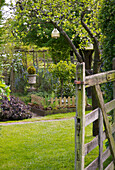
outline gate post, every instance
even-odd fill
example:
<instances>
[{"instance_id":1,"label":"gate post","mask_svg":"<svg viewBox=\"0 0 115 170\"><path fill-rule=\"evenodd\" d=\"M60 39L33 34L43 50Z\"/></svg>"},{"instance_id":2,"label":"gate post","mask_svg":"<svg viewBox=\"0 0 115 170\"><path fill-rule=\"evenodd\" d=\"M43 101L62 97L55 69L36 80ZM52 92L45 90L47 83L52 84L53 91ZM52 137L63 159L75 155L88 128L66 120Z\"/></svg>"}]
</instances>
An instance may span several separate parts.
<instances>
[{"instance_id":1,"label":"gate post","mask_svg":"<svg viewBox=\"0 0 115 170\"><path fill-rule=\"evenodd\" d=\"M103 151L103 117L102 112L100 108L98 108L98 112L99 122L99 136L98 140L99 146L99 158L98 162L99 166L99 170L103 170L103 157L102 159Z\"/></svg>"},{"instance_id":2,"label":"gate post","mask_svg":"<svg viewBox=\"0 0 115 170\"><path fill-rule=\"evenodd\" d=\"M75 170L84 170L84 163L85 147L84 143L85 133L85 63L81 63L83 64L78 64L77 66L76 81L75 79L76 89L76 108L75 125Z\"/></svg>"},{"instance_id":3,"label":"gate post","mask_svg":"<svg viewBox=\"0 0 115 170\"><path fill-rule=\"evenodd\" d=\"M115 80L113 83L113 99L115 99ZM115 108L113 111L113 123L115 123ZM113 58L113 70L115 70L115 58ZM115 132L113 135L114 139L115 142Z\"/></svg>"}]
</instances>

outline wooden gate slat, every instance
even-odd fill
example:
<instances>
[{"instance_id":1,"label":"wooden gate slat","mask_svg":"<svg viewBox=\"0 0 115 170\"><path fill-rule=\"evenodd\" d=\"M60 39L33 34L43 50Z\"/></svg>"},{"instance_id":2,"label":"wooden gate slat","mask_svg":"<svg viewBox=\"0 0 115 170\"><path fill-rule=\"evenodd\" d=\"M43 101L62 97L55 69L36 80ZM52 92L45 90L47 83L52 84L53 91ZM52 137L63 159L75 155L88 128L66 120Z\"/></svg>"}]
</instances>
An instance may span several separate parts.
<instances>
[{"instance_id":1,"label":"wooden gate slat","mask_svg":"<svg viewBox=\"0 0 115 170\"><path fill-rule=\"evenodd\" d=\"M107 170L114 170L114 165L113 161L104 169Z\"/></svg>"},{"instance_id":2,"label":"wooden gate slat","mask_svg":"<svg viewBox=\"0 0 115 170\"><path fill-rule=\"evenodd\" d=\"M115 143L113 138L112 133L109 122L106 112L105 106L101 90L99 85L96 85L95 88L97 93L97 97L99 102L100 107L102 111L104 122L105 127L107 136L110 146L110 149L113 159L115 165Z\"/></svg>"},{"instance_id":3,"label":"wooden gate slat","mask_svg":"<svg viewBox=\"0 0 115 170\"><path fill-rule=\"evenodd\" d=\"M93 140L88 143L85 144L85 155L86 155L90 152L95 148L98 146L98 134ZM103 135L102 141L103 139L103 142L106 138L106 134L104 130Z\"/></svg>"},{"instance_id":4,"label":"wooden gate slat","mask_svg":"<svg viewBox=\"0 0 115 170\"><path fill-rule=\"evenodd\" d=\"M106 113L107 113L114 109L115 107L115 99L105 104Z\"/></svg>"},{"instance_id":5,"label":"wooden gate slat","mask_svg":"<svg viewBox=\"0 0 115 170\"><path fill-rule=\"evenodd\" d=\"M98 119L98 109L96 109L94 110L85 116L85 126L86 126Z\"/></svg>"},{"instance_id":6,"label":"wooden gate slat","mask_svg":"<svg viewBox=\"0 0 115 170\"><path fill-rule=\"evenodd\" d=\"M85 169L86 170L93 170L97 168L98 168L98 158L95 159L95 160L88 165ZM111 155L109 147L105 152L103 152L102 158L102 162L103 162Z\"/></svg>"},{"instance_id":7,"label":"wooden gate slat","mask_svg":"<svg viewBox=\"0 0 115 170\"><path fill-rule=\"evenodd\" d=\"M85 78L85 82L86 88L92 86L100 84L105 83L109 81L115 81L115 70L110 71L106 72L93 75L89 76L86 76Z\"/></svg>"},{"instance_id":8,"label":"wooden gate slat","mask_svg":"<svg viewBox=\"0 0 115 170\"><path fill-rule=\"evenodd\" d=\"M88 143L85 144L85 156L95 148L98 146L98 134L93 140ZM115 133L115 125L114 123L111 127L112 131L112 134ZM106 139L106 135L105 131L103 131L103 135L102 140L104 141Z\"/></svg>"}]
</instances>

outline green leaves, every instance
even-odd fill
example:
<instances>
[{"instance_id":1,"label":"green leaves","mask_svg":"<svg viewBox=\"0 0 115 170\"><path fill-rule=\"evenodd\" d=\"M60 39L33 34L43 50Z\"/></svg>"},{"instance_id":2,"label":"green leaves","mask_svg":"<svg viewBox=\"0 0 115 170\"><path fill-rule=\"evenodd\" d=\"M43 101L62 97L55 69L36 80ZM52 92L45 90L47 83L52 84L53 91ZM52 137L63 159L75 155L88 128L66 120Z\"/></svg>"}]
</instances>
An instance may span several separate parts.
<instances>
[{"instance_id":1,"label":"green leaves","mask_svg":"<svg viewBox=\"0 0 115 170\"><path fill-rule=\"evenodd\" d=\"M112 70L112 60L115 56L115 47L114 49L115 41L115 35L114 31L115 25L115 17L114 13L115 13L114 7L115 5L115 1L113 0L107 0L109 1L103 0L102 7L100 10L99 15L99 20L98 18L99 23L99 27L101 28L102 35L102 39L101 43L102 47L102 54L103 64L102 71L107 71ZM108 83L104 85L103 86L103 91L105 91L105 92L104 96L107 101L109 101L111 100L113 96L112 87L112 83Z\"/></svg>"},{"instance_id":2,"label":"green leaves","mask_svg":"<svg viewBox=\"0 0 115 170\"><path fill-rule=\"evenodd\" d=\"M9 86L5 85L5 82L2 80L0 80L0 98L1 100L3 95L8 97L9 100L10 98L9 97L10 93L10 89Z\"/></svg>"},{"instance_id":3,"label":"green leaves","mask_svg":"<svg viewBox=\"0 0 115 170\"><path fill-rule=\"evenodd\" d=\"M76 66L70 62L64 61L61 60L61 61L56 64L51 64L49 68L49 72L52 73L53 77L59 79L59 81L61 89L60 88L61 92L61 97L63 94L63 89L64 83L68 83L66 84L70 83L73 78L75 78Z\"/></svg>"},{"instance_id":4,"label":"green leaves","mask_svg":"<svg viewBox=\"0 0 115 170\"><path fill-rule=\"evenodd\" d=\"M52 73L54 77L58 77L60 80L61 82L62 80L65 81L69 80L75 77L76 66L70 62L67 63L66 61L62 61L62 60L56 64L51 64L49 68L49 72L51 72Z\"/></svg>"},{"instance_id":5,"label":"green leaves","mask_svg":"<svg viewBox=\"0 0 115 170\"><path fill-rule=\"evenodd\" d=\"M32 0L33 1L26 1L24 0L21 5L22 5L24 9L22 10L21 11L19 6L17 6L17 10L15 14L16 20L15 24L16 28L19 24L20 26L19 34L23 39L27 39L29 34L28 33L32 31L36 32L36 30L42 30L41 33L36 34L36 38L37 40L37 35L39 35L39 39L41 34L42 34L42 38L43 36L42 32L44 32L43 30L46 25L42 26L42 21L46 21L48 22L52 21L58 24L58 26L62 27L66 32L69 31L74 32L74 35L70 37L72 40L78 35L80 36L82 41L82 45L81 46L85 45L85 47L87 43L85 43L86 40L90 41L90 38L86 30L82 27L80 17L81 19L81 13L87 10L91 11L89 12L85 16L85 22L95 35L96 35L97 32L99 36L98 24L97 23L98 11L100 8L100 4L98 1L90 0L84 0L82 1L80 0L76 2L75 0L70 1L66 0L57 0L51 1L53 0L42 1L36 2ZM26 22L27 23L27 27L22 27L21 24ZM32 37L33 32L30 36ZM33 42L37 43L37 41Z\"/></svg>"}]
</instances>

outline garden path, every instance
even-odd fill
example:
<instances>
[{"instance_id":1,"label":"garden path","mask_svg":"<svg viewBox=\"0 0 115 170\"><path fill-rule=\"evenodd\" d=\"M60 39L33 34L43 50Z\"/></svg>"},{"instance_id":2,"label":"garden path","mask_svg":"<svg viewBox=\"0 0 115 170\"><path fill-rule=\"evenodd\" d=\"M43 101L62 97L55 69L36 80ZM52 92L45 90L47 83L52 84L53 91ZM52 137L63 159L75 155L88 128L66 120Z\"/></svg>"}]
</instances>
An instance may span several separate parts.
<instances>
[{"instance_id":1,"label":"garden path","mask_svg":"<svg viewBox=\"0 0 115 170\"><path fill-rule=\"evenodd\" d=\"M0 126L15 125L16 125L20 124L18 125L23 124L35 123L42 122L46 122L57 121L61 121L65 120L74 119L74 117L70 117L72 118L67 118L57 119L43 120L32 121L24 122L14 122L6 123L8 122L4 123L0 123Z\"/></svg>"}]
</instances>

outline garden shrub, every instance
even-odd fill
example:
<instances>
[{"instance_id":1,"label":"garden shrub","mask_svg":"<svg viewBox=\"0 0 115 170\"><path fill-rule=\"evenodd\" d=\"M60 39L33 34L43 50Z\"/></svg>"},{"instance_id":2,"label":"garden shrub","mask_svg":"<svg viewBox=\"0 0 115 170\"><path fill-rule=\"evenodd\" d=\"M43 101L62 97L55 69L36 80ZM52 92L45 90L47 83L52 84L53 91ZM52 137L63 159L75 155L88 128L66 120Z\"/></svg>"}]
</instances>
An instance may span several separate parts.
<instances>
[{"instance_id":1,"label":"garden shrub","mask_svg":"<svg viewBox=\"0 0 115 170\"><path fill-rule=\"evenodd\" d=\"M28 72L28 74L35 74L36 72L36 70L34 66L29 66L27 70Z\"/></svg>"},{"instance_id":2,"label":"garden shrub","mask_svg":"<svg viewBox=\"0 0 115 170\"><path fill-rule=\"evenodd\" d=\"M7 100L9 99L5 96L2 97L4 98L0 101L1 105L0 118L0 120L20 120L30 118L32 117L32 112L31 114L29 106L25 105L24 102L22 102L19 98L12 96L10 96L10 100Z\"/></svg>"},{"instance_id":3,"label":"garden shrub","mask_svg":"<svg viewBox=\"0 0 115 170\"><path fill-rule=\"evenodd\" d=\"M66 97L71 96L69 97L75 96L75 88L74 84L66 82L65 84L64 82L63 88L63 92L62 97ZM55 93L57 97L61 97L61 85L57 85L57 88L55 89Z\"/></svg>"}]
</instances>

